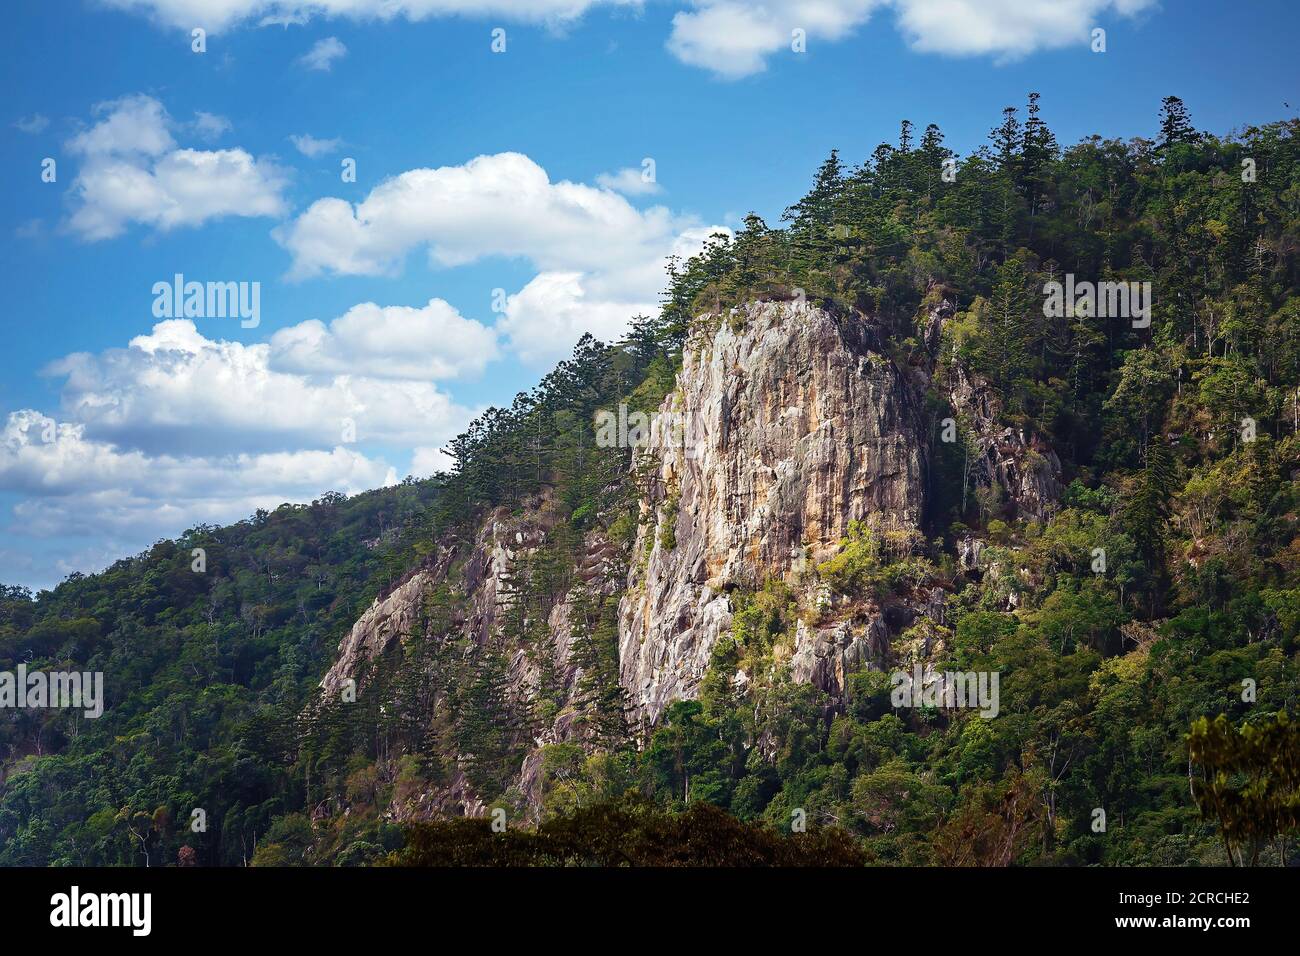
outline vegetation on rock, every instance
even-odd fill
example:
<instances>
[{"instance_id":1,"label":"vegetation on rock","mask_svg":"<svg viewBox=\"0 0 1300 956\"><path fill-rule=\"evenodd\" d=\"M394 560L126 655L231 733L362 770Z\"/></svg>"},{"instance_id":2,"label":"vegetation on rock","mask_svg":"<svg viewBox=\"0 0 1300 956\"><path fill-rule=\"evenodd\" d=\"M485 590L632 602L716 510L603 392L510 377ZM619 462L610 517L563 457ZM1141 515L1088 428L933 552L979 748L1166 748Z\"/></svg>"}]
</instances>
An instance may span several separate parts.
<instances>
[{"instance_id":1,"label":"vegetation on rock","mask_svg":"<svg viewBox=\"0 0 1300 956\"><path fill-rule=\"evenodd\" d=\"M625 340L611 346L588 338L534 390L487 412L451 444L453 473L384 490L277 509L228 528L199 527L94 576L74 575L50 593L0 593L0 666L104 671L109 706L98 721L71 711L7 710L0 725L0 864L479 864L876 863L965 865L1294 863L1299 795L1295 725L1276 715L1300 707L1300 120L1216 136L1195 130L1178 100L1166 99L1157 141L1091 138L1061 149L1031 95L1025 120L1009 107L983 151L955 158L935 126L850 168L833 152L778 229L755 216L687 262L671 262L661 316L635 319ZM626 726L619 677L617 596L655 480L631 449L597 447L591 425L599 409L655 410L673 387L683 351L740 303L801 298L832 313L866 313L894 331L885 347L899 368L922 366L935 315L941 318L927 407L932 433L924 541L891 542L860 526L808 578L849 614L939 590L942 610L903 636L937 669L1001 672L1001 715L890 705L888 675L876 667L848 674L843 700L789 675L797 629L825 612L778 582L732 590L733 627L715 647L699 700L677 701L654 728ZM355 704L316 699L338 639L375 597L451 554L416 632L394 642L360 674ZM1040 515L1015 508L1015 490L972 468L976 427L950 404L963 380L987 389L1001 426L1059 459L1063 493ZM527 521L546 508L546 528L512 566L496 624L480 645L457 635L473 585L466 565L485 521ZM1150 326L1081 309L1049 316L1042 289L1064 279L1152 283ZM458 809L420 801L456 787L534 826L494 835L486 821L410 822ZM574 673L558 673L552 615L562 605L572 628ZM674 548L678 499L655 498L659 547ZM978 568L963 567L959 551L968 539L981 544ZM570 739L548 739L546 729L572 719ZM596 542L609 553L600 570L586 566ZM191 572L192 549L206 549L207 572ZM515 670L536 674L521 697ZM939 437L952 417L960 440ZM801 814L809 833L788 833Z\"/></svg>"}]
</instances>

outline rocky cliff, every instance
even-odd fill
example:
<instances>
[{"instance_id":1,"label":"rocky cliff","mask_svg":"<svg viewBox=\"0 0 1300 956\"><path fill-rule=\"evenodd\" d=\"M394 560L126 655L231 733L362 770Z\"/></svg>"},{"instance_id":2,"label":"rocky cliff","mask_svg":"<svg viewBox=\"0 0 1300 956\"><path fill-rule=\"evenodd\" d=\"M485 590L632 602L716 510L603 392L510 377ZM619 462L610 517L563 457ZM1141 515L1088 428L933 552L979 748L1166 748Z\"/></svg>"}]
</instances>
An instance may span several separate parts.
<instances>
[{"instance_id":1,"label":"rocky cliff","mask_svg":"<svg viewBox=\"0 0 1300 956\"><path fill-rule=\"evenodd\" d=\"M841 316L791 303L757 303L730 313L686 349L677 390L664 401L647 450L659 479L646 508L636 550L649 558L632 570L620 611L620 668L636 716L653 723L672 700L694 696L718 634L731 625L728 591L738 586L756 587L769 577L789 579L833 554L852 521L864 521L883 532L918 536L922 516L927 443L917 383L885 353L885 332L863 315Z\"/></svg>"},{"instance_id":2,"label":"rocky cliff","mask_svg":"<svg viewBox=\"0 0 1300 956\"><path fill-rule=\"evenodd\" d=\"M532 734L515 789L530 806L537 804L541 746L559 742L587 743L570 622L577 593L618 601L618 672L632 732L654 725L673 701L697 696L718 639L732 627L734 592L780 579L805 610L784 653L792 680L813 684L842 701L850 672L931 654L944 622L945 591L929 582L904 595L849 601L828 592L814 568L836 554L854 522L866 527L895 560L923 550L931 445L937 424L926 408L926 391L935 392L969 424L973 481L1000 488L1010 514L1041 519L1059 494L1059 464L1050 450L1000 423L1000 411L987 388L956 365L940 369L944 322L953 311L946 301L929 311L920 353L898 350L896 333L858 312L835 313L796 302L759 302L699 321L685 348L679 375L634 454L626 481L639 485L640 517L631 547L621 550L600 534L580 542L580 558L568 591L527 612L546 634L541 644L509 646L508 698L522 709L531 706L548 674L556 709ZM346 680L397 640L416 635L444 644L459 641L471 656L492 643L510 606L510 582L547 543L556 523L558 502L545 494L513 515L500 508L488 515L474 540L443 544L436 556L363 614L341 642L337 661L321 683L325 695L337 694ZM419 794L407 813L482 812L483 804L459 771L438 792ZM461 598L459 612L436 633L420 610L431 592L454 577Z\"/></svg>"},{"instance_id":3,"label":"rocky cliff","mask_svg":"<svg viewBox=\"0 0 1300 956\"><path fill-rule=\"evenodd\" d=\"M946 324L954 315L953 303L944 299L929 311L925 337L933 368L938 374L937 389L958 419L971 431L972 457L969 480L972 487L997 488L1008 506L1012 517L1045 522L1054 510L1061 493L1061 463L1056 453L1036 435L1004 424L1001 403L994 390L960 363L940 353L946 346L943 333Z\"/></svg>"},{"instance_id":4,"label":"rocky cliff","mask_svg":"<svg viewBox=\"0 0 1300 956\"><path fill-rule=\"evenodd\" d=\"M584 557L574 569L570 588L555 600L521 609L520 626L545 635L539 647L503 638L501 631L515 601L514 588L555 527L557 512L553 496L543 495L527 502L522 515L496 508L482 524L475 539L442 546L428 564L373 602L341 640L335 662L321 681L322 700L340 698L365 667L397 644L421 640L441 648L452 648L469 660L484 653L504 651L508 659L503 704L515 711L529 710L544 688L561 699L556 715L532 728L524 744L526 754L517 784L522 798L530 805L538 804L539 747L549 744L585 739L584 727L576 719L584 710L576 695L581 669L573 657L573 600L580 591L594 600L616 593L624 580L623 566L612 544L598 534L588 535L579 548ZM462 755L451 752L451 770L443 786L395 801L393 814L397 819L446 814L480 815L487 807L457 763ZM430 613L430 603L439 589L450 587L456 611L444 617ZM351 687L351 693L364 693L364 687Z\"/></svg>"}]
</instances>

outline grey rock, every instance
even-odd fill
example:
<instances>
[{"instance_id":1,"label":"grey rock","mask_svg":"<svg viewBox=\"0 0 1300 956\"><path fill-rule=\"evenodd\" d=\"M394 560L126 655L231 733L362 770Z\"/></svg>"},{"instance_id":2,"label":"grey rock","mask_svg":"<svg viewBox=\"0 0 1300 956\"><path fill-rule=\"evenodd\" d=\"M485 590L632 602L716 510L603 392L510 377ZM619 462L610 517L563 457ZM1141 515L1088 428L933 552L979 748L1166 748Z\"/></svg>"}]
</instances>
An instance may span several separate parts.
<instances>
[{"instance_id":1,"label":"grey rock","mask_svg":"<svg viewBox=\"0 0 1300 956\"><path fill-rule=\"evenodd\" d=\"M865 521L881 529L917 530L924 502L926 454L919 393L911 380L882 350L883 332L865 315L838 316L794 303L753 303L687 348L676 391L665 400L660 415L680 423L681 442L668 442L666 430L652 429L648 452L657 467L661 491L645 508L637 546L650 552L643 567L633 567L620 608L620 675L637 717L653 723L671 701L695 696L717 637L731 624L727 588L760 586L767 577L791 578L806 551L814 563L831 557L852 521ZM675 546L666 547L660 525L672 517ZM664 503L676 501L675 515Z\"/></svg>"}]
</instances>

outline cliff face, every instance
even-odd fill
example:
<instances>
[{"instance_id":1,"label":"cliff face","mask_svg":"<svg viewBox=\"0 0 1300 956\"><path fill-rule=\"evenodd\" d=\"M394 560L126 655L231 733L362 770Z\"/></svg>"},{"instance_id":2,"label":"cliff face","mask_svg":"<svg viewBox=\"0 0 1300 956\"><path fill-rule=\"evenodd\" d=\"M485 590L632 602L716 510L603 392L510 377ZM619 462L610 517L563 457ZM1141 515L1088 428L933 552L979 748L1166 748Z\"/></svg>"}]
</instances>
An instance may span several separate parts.
<instances>
[{"instance_id":1,"label":"cliff face","mask_svg":"<svg viewBox=\"0 0 1300 956\"><path fill-rule=\"evenodd\" d=\"M986 384L974 379L959 365L955 370L955 381L949 395L953 408L972 422L976 435L976 483L1001 487L1011 504L1017 518L1045 522L1054 510L1062 490L1060 483L1061 464L1055 452L1034 436L1000 423L1001 409L996 398Z\"/></svg>"},{"instance_id":2,"label":"cliff face","mask_svg":"<svg viewBox=\"0 0 1300 956\"><path fill-rule=\"evenodd\" d=\"M424 596L436 575L421 570L384 597L378 599L366 610L340 642L337 658L320 683L324 697L339 697L343 692L347 681L352 678L361 664L382 654L392 641L418 633L422 625L419 618Z\"/></svg>"},{"instance_id":3,"label":"cliff face","mask_svg":"<svg viewBox=\"0 0 1300 956\"><path fill-rule=\"evenodd\" d=\"M1059 463L1049 449L999 423L1000 410L988 389L957 366L941 367L943 323L953 310L944 302L930 313L924 348L905 363L892 357L890 332L862 314L837 315L798 303L758 302L702 322L687 345L676 384L652 421L648 443L632 455L640 493L640 520L628 554L597 534L587 535L568 591L529 611L546 636L541 644L508 646L508 702L523 710L535 703L545 678L556 710L531 734L515 789L529 807L540 804L541 746L559 742L586 743L571 622L576 594L618 600L618 669L632 730L656 724L673 701L697 696L716 642L732 626L732 591L782 579L806 611L784 653L792 680L813 684L842 702L847 676L857 669L930 656L944 624L944 590L927 583L908 595L846 601L821 585L813 568L836 553L854 521L868 526L898 560L921 549L932 430L924 399L928 388L967 422L972 434L973 482L1000 486L1012 514L1043 518L1059 493ZM499 508L487 517L473 541L444 546L431 562L364 613L340 644L338 660L322 682L323 693L336 695L346 679L402 636L417 634L438 642L458 641L472 655L498 639L513 579L554 532L558 504L547 494L512 515ZM411 798L397 814L482 813L485 807L458 769L449 784ZM455 577L457 615L436 634L420 611L429 594ZM978 567L978 554L962 554L962 571Z\"/></svg>"},{"instance_id":4,"label":"cliff face","mask_svg":"<svg viewBox=\"0 0 1300 956\"><path fill-rule=\"evenodd\" d=\"M635 554L649 554L643 568L634 565L620 610L620 662L622 681L638 717L653 723L673 700L694 696L719 633L731 626L729 588L760 585L769 577L787 578L831 556L852 521L864 521L881 530L917 533L922 515L926 442L917 385L883 353L883 332L861 315L839 318L817 309L785 303L757 303L727 315L712 334L701 337L686 351L677 389L662 406L647 451L659 480L655 498L647 502Z\"/></svg>"},{"instance_id":5,"label":"cliff face","mask_svg":"<svg viewBox=\"0 0 1300 956\"><path fill-rule=\"evenodd\" d=\"M367 609L340 642L336 660L321 682L322 698L339 699L349 679L358 677L363 665L391 649L395 643L419 638L441 646L463 647L467 658L500 648L508 659L502 703L517 711L526 710L538 698L545 679L560 700L555 716L532 729L517 786L527 805L539 805L539 748L547 744L584 740L584 729L576 719L582 711L576 697L581 670L573 657L572 601L578 590L598 600L617 592L624 576L615 548L599 534L588 534L580 549L585 557L574 570L571 590L556 600L524 611L525 622L540 625L546 636L540 648L502 639L499 632L513 602L512 587L553 531L556 515L555 502L548 494L526 503L522 517L497 508L483 523L473 541L440 548L435 558ZM395 802L392 812L397 820L442 815L481 815L487 807L458 764L461 755L452 752L448 780L436 789L413 793ZM455 613L445 618L429 614L429 602L441 585L453 588Z\"/></svg>"},{"instance_id":6,"label":"cliff face","mask_svg":"<svg viewBox=\"0 0 1300 956\"><path fill-rule=\"evenodd\" d=\"M939 389L954 413L967 424L973 433L972 486L997 487L1005 497L1014 518L1044 522L1050 517L1061 494L1061 463L1056 453L1037 436L1002 424L1002 405L992 388L957 362L944 363L944 376ZM931 310L926 329L926 345L937 365L941 357L944 324L955 314L952 302L944 301Z\"/></svg>"}]
</instances>

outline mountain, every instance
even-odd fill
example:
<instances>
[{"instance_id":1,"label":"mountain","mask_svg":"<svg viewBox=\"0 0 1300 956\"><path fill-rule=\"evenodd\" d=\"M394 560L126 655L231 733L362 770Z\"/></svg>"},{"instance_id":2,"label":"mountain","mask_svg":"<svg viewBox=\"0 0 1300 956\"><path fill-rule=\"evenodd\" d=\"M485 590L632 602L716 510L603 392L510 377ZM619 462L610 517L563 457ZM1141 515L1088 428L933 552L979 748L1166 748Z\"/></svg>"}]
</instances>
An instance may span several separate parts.
<instances>
[{"instance_id":1,"label":"mountain","mask_svg":"<svg viewBox=\"0 0 1300 956\"><path fill-rule=\"evenodd\" d=\"M221 529L208 527L35 597L9 588L0 607L0 666L103 671L108 705L101 719L70 711L14 711L4 720L0 863L315 864L610 861L573 834L603 818L635 862L660 862L665 832L713 832L735 860L926 864L1294 862L1300 739L1285 716L1300 694L1300 151L1294 119L1220 138L1194 130L1170 97L1159 142L1089 139L1062 150L1039 117L1035 93L1023 125L1010 110L988 148L959 160L934 126L848 169L833 152L779 230L755 216L687 262L671 261L663 308L613 346L590 339L508 409L491 409L450 445L454 472L347 499L335 494ZM490 840L489 820L536 838L510 854Z\"/></svg>"}]
</instances>

